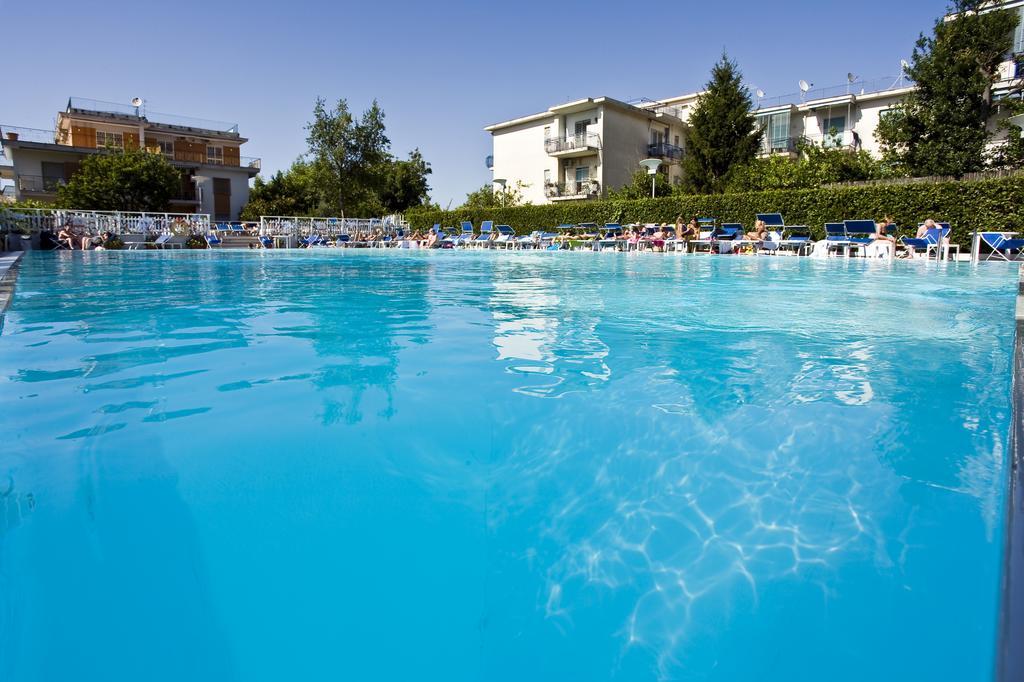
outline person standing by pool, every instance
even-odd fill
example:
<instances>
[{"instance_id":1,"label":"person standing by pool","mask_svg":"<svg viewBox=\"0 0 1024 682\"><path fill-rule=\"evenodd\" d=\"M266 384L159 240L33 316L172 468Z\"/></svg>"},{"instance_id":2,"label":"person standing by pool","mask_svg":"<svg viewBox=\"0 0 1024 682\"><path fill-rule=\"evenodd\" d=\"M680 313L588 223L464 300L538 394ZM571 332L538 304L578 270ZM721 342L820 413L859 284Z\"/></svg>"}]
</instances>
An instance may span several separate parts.
<instances>
[{"instance_id":1,"label":"person standing by pool","mask_svg":"<svg viewBox=\"0 0 1024 682\"><path fill-rule=\"evenodd\" d=\"M663 252L665 244L665 225L661 224L651 236L650 241L654 251L657 252Z\"/></svg>"}]
</instances>

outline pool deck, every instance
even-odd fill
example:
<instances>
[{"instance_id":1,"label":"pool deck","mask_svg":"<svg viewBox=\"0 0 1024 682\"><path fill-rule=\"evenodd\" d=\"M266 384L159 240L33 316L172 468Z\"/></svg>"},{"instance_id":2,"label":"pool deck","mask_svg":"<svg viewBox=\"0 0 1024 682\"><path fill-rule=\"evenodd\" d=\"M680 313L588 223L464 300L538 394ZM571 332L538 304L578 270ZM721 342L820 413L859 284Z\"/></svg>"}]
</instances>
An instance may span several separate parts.
<instances>
[{"instance_id":1,"label":"pool deck","mask_svg":"<svg viewBox=\"0 0 1024 682\"><path fill-rule=\"evenodd\" d=\"M0 316L4 313L9 305L13 294L17 271L17 265L24 252L0 252Z\"/></svg>"}]
</instances>

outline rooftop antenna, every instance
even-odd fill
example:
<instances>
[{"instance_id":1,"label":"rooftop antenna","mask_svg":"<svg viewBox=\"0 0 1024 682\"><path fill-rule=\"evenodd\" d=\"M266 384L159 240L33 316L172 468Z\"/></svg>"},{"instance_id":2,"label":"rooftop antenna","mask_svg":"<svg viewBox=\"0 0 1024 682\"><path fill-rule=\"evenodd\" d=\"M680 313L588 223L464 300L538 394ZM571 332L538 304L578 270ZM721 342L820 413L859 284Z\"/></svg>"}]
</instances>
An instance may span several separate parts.
<instances>
[{"instance_id":1,"label":"rooftop antenna","mask_svg":"<svg viewBox=\"0 0 1024 682\"><path fill-rule=\"evenodd\" d=\"M813 84L809 83L805 80L801 79L799 82L799 86L801 93L801 101L805 100L807 92L809 91Z\"/></svg>"}]
</instances>

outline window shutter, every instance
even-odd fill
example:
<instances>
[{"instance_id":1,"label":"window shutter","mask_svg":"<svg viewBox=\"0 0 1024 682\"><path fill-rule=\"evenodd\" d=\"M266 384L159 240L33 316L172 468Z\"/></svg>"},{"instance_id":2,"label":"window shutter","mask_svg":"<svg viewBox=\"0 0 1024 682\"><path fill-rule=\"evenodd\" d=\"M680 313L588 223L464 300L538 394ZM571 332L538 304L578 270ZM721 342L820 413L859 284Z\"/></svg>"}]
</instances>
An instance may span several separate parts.
<instances>
[{"instance_id":1,"label":"window shutter","mask_svg":"<svg viewBox=\"0 0 1024 682\"><path fill-rule=\"evenodd\" d=\"M72 146L88 148L96 148L96 129L85 126L72 126Z\"/></svg>"}]
</instances>

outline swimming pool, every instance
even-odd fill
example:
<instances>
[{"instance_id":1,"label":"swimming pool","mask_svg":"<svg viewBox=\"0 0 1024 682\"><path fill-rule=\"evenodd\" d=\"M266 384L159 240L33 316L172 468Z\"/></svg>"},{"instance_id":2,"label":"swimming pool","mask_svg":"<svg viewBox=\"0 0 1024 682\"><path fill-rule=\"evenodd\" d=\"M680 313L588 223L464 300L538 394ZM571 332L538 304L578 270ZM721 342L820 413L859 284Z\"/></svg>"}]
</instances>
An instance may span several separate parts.
<instances>
[{"instance_id":1,"label":"swimming pool","mask_svg":"<svg viewBox=\"0 0 1024 682\"><path fill-rule=\"evenodd\" d=\"M31 254L24 260L0 348L0 680L48 680L821 680L991 680L997 627L1016 267L800 259L559 253L238 252Z\"/></svg>"}]
</instances>

